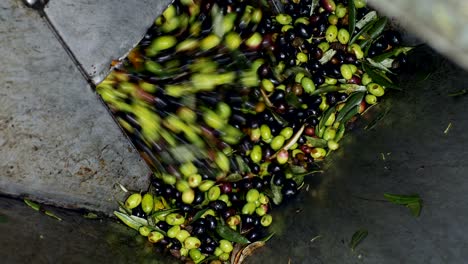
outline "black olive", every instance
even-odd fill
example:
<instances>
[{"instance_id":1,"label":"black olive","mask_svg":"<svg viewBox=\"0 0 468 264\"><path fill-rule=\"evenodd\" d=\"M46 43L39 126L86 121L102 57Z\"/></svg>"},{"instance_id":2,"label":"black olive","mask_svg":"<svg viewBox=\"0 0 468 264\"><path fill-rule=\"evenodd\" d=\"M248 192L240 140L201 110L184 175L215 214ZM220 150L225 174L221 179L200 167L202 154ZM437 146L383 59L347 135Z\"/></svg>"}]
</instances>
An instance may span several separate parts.
<instances>
[{"instance_id":1,"label":"black olive","mask_svg":"<svg viewBox=\"0 0 468 264\"><path fill-rule=\"evenodd\" d=\"M132 210L132 215L134 215L138 217L145 218L147 217L146 213L145 213L141 207L142 206L138 206L133 209Z\"/></svg>"},{"instance_id":2,"label":"black olive","mask_svg":"<svg viewBox=\"0 0 468 264\"><path fill-rule=\"evenodd\" d=\"M297 143L300 145L301 145L305 144L307 140L306 140L305 136L301 135L299 138Z\"/></svg>"},{"instance_id":3,"label":"black olive","mask_svg":"<svg viewBox=\"0 0 468 264\"><path fill-rule=\"evenodd\" d=\"M170 239L170 243L171 243L170 249L175 250L180 250L181 248L181 242L175 238L171 238L173 239Z\"/></svg>"},{"instance_id":4,"label":"black olive","mask_svg":"<svg viewBox=\"0 0 468 264\"><path fill-rule=\"evenodd\" d=\"M207 225L206 225L208 229L213 230L215 229L217 225L217 221L215 217L211 215L207 215L206 217L205 215L205 220L207 221Z\"/></svg>"},{"instance_id":5,"label":"black olive","mask_svg":"<svg viewBox=\"0 0 468 264\"><path fill-rule=\"evenodd\" d=\"M276 163L271 163L268 167L268 171L270 174L274 174L281 171L282 169L280 165Z\"/></svg>"},{"instance_id":6,"label":"black olive","mask_svg":"<svg viewBox=\"0 0 468 264\"><path fill-rule=\"evenodd\" d=\"M254 229L252 230L248 233L247 233L246 237L250 242L254 242L260 239L262 235L260 230Z\"/></svg>"},{"instance_id":7,"label":"black olive","mask_svg":"<svg viewBox=\"0 0 468 264\"><path fill-rule=\"evenodd\" d=\"M243 179L241 182L241 186L239 187L243 188L241 189L246 191L252 189L253 186L251 180L249 179Z\"/></svg>"},{"instance_id":8,"label":"black olive","mask_svg":"<svg viewBox=\"0 0 468 264\"><path fill-rule=\"evenodd\" d=\"M221 212L221 214L222 218L226 220L230 217L236 215L236 211L235 209L231 207L232 208L227 208L227 209Z\"/></svg>"},{"instance_id":9,"label":"black olive","mask_svg":"<svg viewBox=\"0 0 468 264\"><path fill-rule=\"evenodd\" d=\"M212 201L209 205L209 207L217 212L221 212L227 209L227 205L224 201L218 200L215 201Z\"/></svg>"},{"instance_id":10,"label":"black olive","mask_svg":"<svg viewBox=\"0 0 468 264\"><path fill-rule=\"evenodd\" d=\"M198 190L196 190L195 193L195 197L193 203L195 205L199 204L203 202L205 198L204 193Z\"/></svg>"},{"instance_id":11,"label":"black olive","mask_svg":"<svg viewBox=\"0 0 468 264\"><path fill-rule=\"evenodd\" d=\"M290 179L286 179L284 182L283 186L285 187L289 187L292 188L297 189L297 184L294 180Z\"/></svg>"},{"instance_id":12,"label":"black olive","mask_svg":"<svg viewBox=\"0 0 468 264\"><path fill-rule=\"evenodd\" d=\"M317 73L313 75L313 81L316 86L319 86L323 84L324 82L325 84L325 78L323 74L318 73L317 75Z\"/></svg>"},{"instance_id":13,"label":"black olive","mask_svg":"<svg viewBox=\"0 0 468 264\"><path fill-rule=\"evenodd\" d=\"M200 249L202 253L208 254L212 255L214 252L216 247L214 247L211 245L203 245L205 246L201 247L201 249Z\"/></svg>"},{"instance_id":14,"label":"black olive","mask_svg":"<svg viewBox=\"0 0 468 264\"><path fill-rule=\"evenodd\" d=\"M281 191L282 191L283 196L286 200L287 199L294 197L297 193L297 188L293 188L289 186L284 186Z\"/></svg>"},{"instance_id":15,"label":"black olive","mask_svg":"<svg viewBox=\"0 0 468 264\"><path fill-rule=\"evenodd\" d=\"M273 183L278 186L284 185L283 184L285 180L286 180L284 172L280 171L278 172L276 172L273 177Z\"/></svg>"},{"instance_id":16,"label":"black olive","mask_svg":"<svg viewBox=\"0 0 468 264\"><path fill-rule=\"evenodd\" d=\"M206 230L205 227L197 224L198 225L193 225L192 231L191 234L197 236L205 234Z\"/></svg>"},{"instance_id":17,"label":"black olive","mask_svg":"<svg viewBox=\"0 0 468 264\"><path fill-rule=\"evenodd\" d=\"M257 174L260 172L260 165L255 163L251 163L250 165L249 163L250 170L251 168L252 173Z\"/></svg>"},{"instance_id":18,"label":"black olive","mask_svg":"<svg viewBox=\"0 0 468 264\"><path fill-rule=\"evenodd\" d=\"M309 116L311 117L307 118L307 123L312 126L313 126L317 125L319 121L318 122L318 118L314 116ZM303 144L306 142L302 143Z\"/></svg>"},{"instance_id":19,"label":"black olive","mask_svg":"<svg viewBox=\"0 0 468 264\"><path fill-rule=\"evenodd\" d=\"M272 71L269 65L265 63L258 68L257 73L260 77L265 78L271 77Z\"/></svg>"},{"instance_id":20,"label":"black olive","mask_svg":"<svg viewBox=\"0 0 468 264\"><path fill-rule=\"evenodd\" d=\"M157 223L156 226L161 229L161 230L166 231L169 229L169 225L164 221L161 221Z\"/></svg>"},{"instance_id":21,"label":"black olive","mask_svg":"<svg viewBox=\"0 0 468 264\"><path fill-rule=\"evenodd\" d=\"M381 37L373 43L373 47L378 53L382 52L387 49L388 45L388 41L383 37Z\"/></svg>"},{"instance_id":22,"label":"black olive","mask_svg":"<svg viewBox=\"0 0 468 264\"><path fill-rule=\"evenodd\" d=\"M334 93L327 93L326 95L327 103L331 105L335 105L337 101L336 94Z\"/></svg>"},{"instance_id":23,"label":"black olive","mask_svg":"<svg viewBox=\"0 0 468 264\"><path fill-rule=\"evenodd\" d=\"M399 32L392 30L388 30L383 33L384 38L389 42L389 44L395 47L395 46L399 46L401 43L401 35Z\"/></svg>"},{"instance_id":24,"label":"black olive","mask_svg":"<svg viewBox=\"0 0 468 264\"><path fill-rule=\"evenodd\" d=\"M254 177L251 179L252 185L252 187L255 189L259 190L263 188L263 181L258 177Z\"/></svg>"},{"instance_id":25,"label":"black olive","mask_svg":"<svg viewBox=\"0 0 468 264\"><path fill-rule=\"evenodd\" d=\"M302 23L298 23L295 27L296 35L305 39L309 39L312 35L312 29L308 26Z\"/></svg>"},{"instance_id":26,"label":"black olive","mask_svg":"<svg viewBox=\"0 0 468 264\"><path fill-rule=\"evenodd\" d=\"M346 100L348 96L346 93L338 93L337 98L340 102Z\"/></svg>"}]
</instances>

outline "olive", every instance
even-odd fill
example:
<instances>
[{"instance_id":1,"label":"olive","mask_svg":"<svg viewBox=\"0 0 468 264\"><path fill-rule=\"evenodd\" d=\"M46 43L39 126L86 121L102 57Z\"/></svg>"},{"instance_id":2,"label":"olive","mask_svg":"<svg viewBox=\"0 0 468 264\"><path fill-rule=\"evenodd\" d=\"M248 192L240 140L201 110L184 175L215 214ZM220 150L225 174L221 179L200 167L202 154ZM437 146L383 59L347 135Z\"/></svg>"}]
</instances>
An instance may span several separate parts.
<instances>
[{"instance_id":1,"label":"olive","mask_svg":"<svg viewBox=\"0 0 468 264\"><path fill-rule=\"evenodd\" d=\"M337 100L336 98L336 94L334 93L327 93L326 95L326 99L328 104L332 105L336 104Z\"/></svg>"},{"instance_id":2,"label":"olive","mask_svg":"<svg viewBox=\"0 0 468 264\"><path fill-rule=\"evenodd\" d=\"M318 86L322 85L325 81L325 76L324 78L323 74L318 73L320 74L314 74L313 77L313 81L316 86Z\"/></svg>"},{"instance_id":3,"label":"olive","mask_svg":"<svg viewBox=\"0 0 468 264\"><path fill-rule=\"evenodd\" d=\"M401 36L399 32L392 30L388 30L383 33L383 37L388 41L390 45L395 46L399 46L401 43Z\"/></svg>"},{"instance_id":4,"label":"olive","mask_svg":"<svg viewBox=\"0 0 468 264\"><path fill-rule=\"evenodd\" d=\"M373 43L373 47L378 53L382 52L387 49L388 45L388 41L383 37L381 37Z\"/></svg>"},{"instance_id":5,"label":"olive","mask_svg":"<svg viewBox=\"0 0 468 264\"><path fill-rule=\"evenodd\" d=\"M209 207L217 212L221 212L225 210L226 210L227 206L227 204L223 201L218 200L211 202L209 205Z\"/></svg>"},{"instance_id":6,"label":"olive","mask_svg":"<svg viewBox=\"0 0 468 264\"><path fill-rule=\"evenodd\" d=\"M232 184L229 182L224 182L222 183L221 183L219 187L220 187L222 193L228 193L232 192Z\"/></svg>"},{"instance_id":7,"label":"olive","mask_svg":"<svg viewBox=\"0 0 468 264\"><path fill-rule=\"evenodd\" d=\"M251 179L243 179L241 182L241 186L239 187L243 188L241 189L246 191L252 189L253 185Z\"/></svg>"},{"instance_id":8,"label":"olive","mask_svg":"<svg viewBox=\"0 0 468 264\"><path fill-rule=\"evenodd\" d=\"M167 239L169 240L171 244L170 249L175 250L180 250L182 245L181 246L181 242L175 238L170 238L172 239Z\"/></svg>"},{"instance_id":9,"label":"olive","mask_svg":"<svg viewBox=\"0 0 468 264\"><path fill-rule=\"evenodd\" d=\"M286 179L284 172L280 171L280 172L275 173L273 177L274 177L273 179L273 183L278 186L284 185L283 184Z\"/></svg>"},{"instance_id":10,"label":"olive","mask_svg":"<svg viewBox=\"0 0 468 264\"><path fill-rule=\"evenodd\" d=\"M253 164L249 164L249 166L251 170L252 173L257 174L260 172L260 166L259 164L251 163ZM264 154L265 156L267 155L265 154ZM255 178L257 178L256 176Z\"/></svg>"},{"instance_id":11,"label":"olive","mask_svg":"<svg viewBox=\"0 0 468 264\"><path fill-rule=\"evenodd\" d=\"M227 209L221 212L221 214L222 218L226 220L227 219L232 216L236 215L236 211L235 209L231 207L232 208L227 208Z\"/></svg>"},{"instance_id":12,"label":"olive","mask_svg":"<svg viewBox=\"0 0 468 264\"><path fill-rule=\"evenodd\" d=\"M208 229L213 230L215 229L217 225L217 221L215 217L211 215L207 215L206 217L205 215L205 221L206 219L207 223L206 225Z\"/></svg>"},{"instance_id":13,"label":"olive","mask_svg":"<svg viewBox=\"0 0 468 264\"><path fill-rule=\"evenodd\" d=\"M297 184L294 180L290 179L286 179L284 182L283 186L286 187L294 188L297 189Z\"/></svg>"},{"instance_id":14,"label":"olive","mask_svg":"<svg viewBox=\"0 0 468 264\"><path fill-rule=\"evenodd\" d=\"M297 192L297 188L295 188L288 186L284 186L281 191L282 191L283 197L286 199L292 198L292 197L296 196L298 191Z\"/></svg>"},{"instance_id":15,"label":"olive","mask_svg":"<svg viewBox=\"0 0 468 264\"><path fill-rule=\"evenodd\" d=\"M275 174L279 172L281 173L282 169L280 165L276 163L272 163L268 168L268 172L271 174Z\"/></svg>"},{"instance_id":16,"label":"olive","mask_svg":"<svg viewBox=\"0 0 468 264\"><path fill-rule=\"evenodd\" d=\"M305 39L309 39L312 35L312 31L310 27L302 23L298 23L295 27L295 29L297 36L301 37Z\"/></svg>"},{"instance_id":17,"label":"olive","mask_svg":"<svg viewBox=\"0 0 468 264\"><path fill-rule=\"evenodd\" d=\"M262 233L261 235L261 230L260 230L256 228L250 231L250 232L246 234L246 238L251 242L254 242L259 240L260 238L261 240Z\"/></svg>"},{"instance_id":18,"label":"olive","mask_svg":"<svg viewBox=\"0 0 468 264\"><path fill-rule=\"evenodd\" d=\"M205 197L204 193L198 190L195 190L195 196L193 202L194 206L195 205L202 203L204 201Z\"/></svg>"},{"instance_id":19,"label":"olive","mask_svg":"<svg viewBox=\"0 0 468 264\"><path fill-rule=\"evenodd\" d=\"M162 230L167 232L167 231L170 227L165 221L161 221L157 223L156 226Z\"/></svg>"},{"instance_id":20,"label":"olive","mask_svg":"<svg viewBox=\"0 0 468 264\"><path fill-rule=\"evenodd\" d=\"M205 234L206 230L204 226L200 225L199 226L198 224L193 226L191 234L197 236Z\"/></svg>"},{"instance_id":21,"label":"olive","mask_svg":"<svg viewBox=\"0 0 468 264\"><path fill-rule=\"evenodd\" d=\"M252 187L255 189L259 190L263 188L263 181L258 177L254 177L251 179Z\"/></svg>"},{"instance_id":22,"label":"olive","mask_svg":"<svg viewBox=\"0 0 468 264\"><path fill-rule=\"evenodd\" d=\"M207 245L205 245L200 248L201 252L207 254L213 254L215 250L216 247L209 244Z\"/></svg>"},{"instance_id":23,"label":"olive","mask_svg":"<svg viewBox=\"0 0 468 264\"><path fill-rule=\"evenodd\" d=\"M140 206L133 208L132 211L132 215L134 215L138 217L145 218L147 217L147 215Z\"/></svg>"}]
</instances>

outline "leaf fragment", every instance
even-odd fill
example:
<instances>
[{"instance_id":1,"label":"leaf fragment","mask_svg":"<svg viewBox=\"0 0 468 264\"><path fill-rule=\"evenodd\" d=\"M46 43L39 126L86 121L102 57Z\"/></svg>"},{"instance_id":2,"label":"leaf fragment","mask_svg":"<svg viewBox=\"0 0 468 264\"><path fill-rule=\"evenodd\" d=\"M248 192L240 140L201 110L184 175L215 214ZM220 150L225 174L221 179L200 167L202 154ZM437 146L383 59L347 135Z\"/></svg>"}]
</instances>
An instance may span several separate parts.
<instances>
[{"instance_id":1,"label":"leaf fragment","mask_svg":"<svg viewBox=\"0 0 468 264\"><path fill-rule=\"evenodd\" d=\"M352 236L351 240L349 244L349 246L353 252L357 246L368 236L368 231L364 229L359 229L361 230L356 231Z\"/></svg>"}]
</instances>

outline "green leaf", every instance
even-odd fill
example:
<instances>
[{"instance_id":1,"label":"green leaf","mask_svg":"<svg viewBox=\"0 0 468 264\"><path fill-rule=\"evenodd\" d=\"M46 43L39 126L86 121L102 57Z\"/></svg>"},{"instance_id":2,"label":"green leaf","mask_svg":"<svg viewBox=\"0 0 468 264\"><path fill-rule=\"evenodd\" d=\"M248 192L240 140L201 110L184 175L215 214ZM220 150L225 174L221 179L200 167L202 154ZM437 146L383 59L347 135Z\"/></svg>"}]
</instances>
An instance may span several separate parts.
<instances>
[{"instance_id":1,"label":"green leaf","mask_svg":"<svg viewBox=\"0 0 468 264\"><path fill-rule=\"evenodd\" d=\"M121 209L122 209L129 215L133 214L132 213L131 209L128 209L123 202L119 201L117 201Z\"/></svg>"},{"instance_id":2,"label":"green leaf","mask_svg":"<svg viewBox=\"0 0 468 264\"><path fill-rule=\"evenodd\" d=\"M231 173L233 174L230 174L226 177L223 179L229 182L235 182L241 180L242 180L242 176L240 174L236 173Z\"/></svg>"},{"instance_id":3,"label":"green leaf","mask_svg":"<svg viewBox=\"0 0 468 264\"><path fill-rule=\"evenodd\" d=\"M33 209L37 211L41 210L40 209L40 205L31 201L27 199L24 199L25 204L32 208Z\"/></svg>"},{"instance_id":4,"label":"green leaf","mask_svg":"<svg viewBox=\"0 0 468 264\"><path fill-rule=\"evenodd\" d=\"M312 0L311 7L310 11L309 16L312 16L313 15L315 10L319 3L319 0Z\"/></svg>"},{"instance_id":5,"label":"green leaf","mask_svg":"<svg viewBox=\"0 0 468 264\"><path fill-rule=\"evenodd\" d=\"M193 217L190 222L191 223L195 222L196 221L208 210L209 210L209 208L205 208L205 209L198 211Z\"/></svg>"},{"instance_id":6,"label":"green leaf","mask_svg":"<svg viewBox=\"0 0 468 264\"><path fill-rule=\"evenodd\" d=\"M219 236L224 239L228 240L232 242L243 244L247 244L251 242L250 241L239 233L235 231L229 227L225 225L219 225L216 227L216 231Z\"/></svg>"},{"instance_id":7,"label":"green leaf","mask_svg":"<svg viewBox=\"0 0 468 264\"><path fill-rule=\"evenodd\" d=\"M378 20L373 20L367 24L355 35L351 39L348 45L350 45L354 43L361 35L363 35L372 28L377 21Z\"/></svg>"},{"instance_id":8,"label":"green leaf","mask_svg":"<svg viewBox=\"0 0 468 264\"><path fill-rule=\"evenodd\" d=\"M270 234L266 237L261 239L260 241L266 242L272 238L275 234L274 232Z\"/></svg>"},{"instance_id":9,"label":"green leaf","mask_svg":"<svg viewBox=\"0 0 468 264\"><path fill-rule=\"evenodd\" d=\"M327 146L327 141L323 139L319 138L309 137L311 136L306 136L304 137L308 140L307 141L311 146L312 147L316 147L323 148Z\"/></svg>"},{"instance_id":10,"label":"green leaf","mask_svg":"<svg viewBox=\"0 0 468 264\"><path fill-rule=\"evenodd\" d=\"M395 89L398 90L402 90L402 89L396 86L391 82L390 82L386 76L379 73L369 66L368 64L364 63L363 64L363 69L369 76L372 80L372 82L376 83L387 88Z\"/></svg>"},{"instance_id":11,"label":"green leaf","mask_svg":"<svg viewBox=\"0 0 468 264\"><path fill-rule=\"evenodd\" d=\"M349 32L350 36L352 36L354 32L356 25L356 9L354 3L354 1L348 1L348 10L349 14L348 14Z\"/></svg>"},{"instance_id":12,"label":"green leaf","mask_svg":"<svg viewBox=\"0 0 468 264\"><path fill-rule=\"evenodd\" d=\"M339 142L342 138L344 134L345 130L345 126L344 123L341 123L339 126L334 139L337 142ZM348 121L347 119L345 123Z\"/></svg>"},{"instance_id":13,"label":"green leaf","mask_svg":"<svg viewBox=\"0 0 468 264\"><path fill-rule=\"evenodd\" d=\"M293 93L288 93L285 98L288 105L293 106L297 108L299 108L301 106L301 102L299 101L298 96Z\"/></svg>"},{"instance_id":14,"label":"green leaf","mask_svg":"<svg viewBox=\"0 0 468 264\"><path fill-rule=\"evenodd\" d=\"M382 17L378 19L368 31L365 35L366 38L367 39L360 43L361 48L364 49L370 45L374 39L381 35L381 34L386 26L388 20L386 17Z\"/></svg>"},{"instance_id":15,"label":"green leaf","mask_svg":"<svg viewBox=\"0 0 468 264\"><path fill-rule=\"evenodd\" d=\"M419 217L422 207L422 200L419 195L400 195L385 193L384 196L389 202L399 205L402 205L410 209L412 214L417 217L418 215Z\"/></svg>"},{"instance_id":16,"label":"green leaf","mask_svg":"<svg viewBox=\"0 0 468 264\"><path fill-rule=\"evenodd\" d=\"M316 95L331 92L341 91L347 93L358 92L362 92L366 91L366 87L361 85L353 84L341 84L340 86L332 85L328 85L322 86L310 94L311 95Z\"/></svg>"},{"instance_id":17,"label":"green leaf","mask_svg":"<svg viewBox=\"0 0 468 264\"><path fill-rule=\"evenodd\" d=\"M356 108L356 106L359 106L364 98L365 94L364 92L357 92L359 93L355 93L349 96L345 103L345 105L339 112L337 116L336 121L340 122L346 115L349 112L354 108Z\"/></svg>"},{"instance_id":18,"label":"green leaf","mask_svg":"<svg viewBox=\"0 0 468 264\"><path fill-rule=\"evenodd\" d=\"M343 124L345 124L353 117L359 114L359 112L360 106L357 106L353 108L349 111L348 112L343 118L342 121Z\"/></svg>"},{"instance_id":19,"label":"green leaf","mask_svg":"<svg viewBox=\"0 0 468 264\"><path fill-rule=\"evenodd\" d=\"M359 229L361 230L356 231L352 236L351 240L349 244L349 247L354 251L357 246L367 237L368 233L368 231L363 229Z\"/></svg>"},{"instance_id":20,"label":"green leaf","mask_svg":"<svg viewBox=\"0 0 468 264\"><path fill-rule=\"evenodd\" d=\"M172 209L168 209L160 210L150 215L151 217L155 218L159 216L166 215L167 215L174 212L178 211L180 209L174 208L170 208Z\"/></svg>"},{"instance_id":21,"label":"green leaf","mask_svg":"<svg viewBox=\"0 0 468 264\"><path fill-rule=\"evenodd\" d=\"M325 130L325 124L328 119L329 119L332 114L336 112L336 107L334 106L332 107L330 107L325 113L320 120L318 126L317 136L322 137Z\"/></svg>"},{"instance_id":22,"label":"green leaf","mask_svg":"<svg viewBox=\"0 0 468 264\"><path fill-rule=\"evenodd\" d=\"M131 218L130 216L120 212L116 211L114 211L114 215L115 215L124 223L131 228L134 229L138 231L139 229L142 225L138 222Z\"/></svg>"},{"instance_id":23,"label":"green leaf","mask_svg":"<svg viewBox=\"0 0 468 264\"><path fill-rule=\"evenodd\" d=\"M381 62L388 58L392 57L397 56L402 53L406 53L405 54L415 48L413 47L397 47L399 48L395 48L390 51L376 56L371 59L375 61L376 62Z\"/></svg>"},{"instance_id":24,"label":"green leaf","mask_svg":"<svg viewBox=\"0 0 468 264\"><path fill-rule=\"evenodd\" d=\"M272 199L273 203L277 205L281 204L282 200L283 200L283 196L281 191L281 187L274 184L274 176L273 176L270 183L270 187L272 192Z\"/></svg>"}]
</instances>

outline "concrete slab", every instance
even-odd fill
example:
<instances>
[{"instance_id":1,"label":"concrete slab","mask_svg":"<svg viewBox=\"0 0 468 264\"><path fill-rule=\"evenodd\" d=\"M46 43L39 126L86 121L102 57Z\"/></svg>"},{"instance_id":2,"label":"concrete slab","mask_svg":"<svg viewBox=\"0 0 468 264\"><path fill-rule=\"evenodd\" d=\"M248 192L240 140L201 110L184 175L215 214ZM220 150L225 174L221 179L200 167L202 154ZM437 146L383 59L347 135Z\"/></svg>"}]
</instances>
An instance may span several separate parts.
<instances>
[{"instance_id":1,"label":"concrete slab","mask_svg":"<svg viewBox=\"0 0 468 264\"><path fill-rule=\"evenodd\" d=\"M156 17L167 7L171 0L161 0L157 1L145 0L92 1L88 0L61 0L59 1L50 1L46 6L44 10L48 17L63 39L67 44L93 82L97 83L103 80L109 71L111 61L122 57L130 51L143 36Z\"/></svg>"},{"instance_id":2,"label":"concrete slab","mask_svg":"<svg viewBox=\"0 0 468 264\"><path fill-rule=\"evenodd\" d=\"M67 207L78 207L110 213L115 207L114 197L122 199L122 191L115 184L120 183L131 189L139 189L147 186L148 169L128 142L102 104L77 69L38 13L23 6L20 0L0 1L0 58L1 64L0 81L0 193L17 196L24 195L45 202Z\"/></svg>"}]
</instances>

